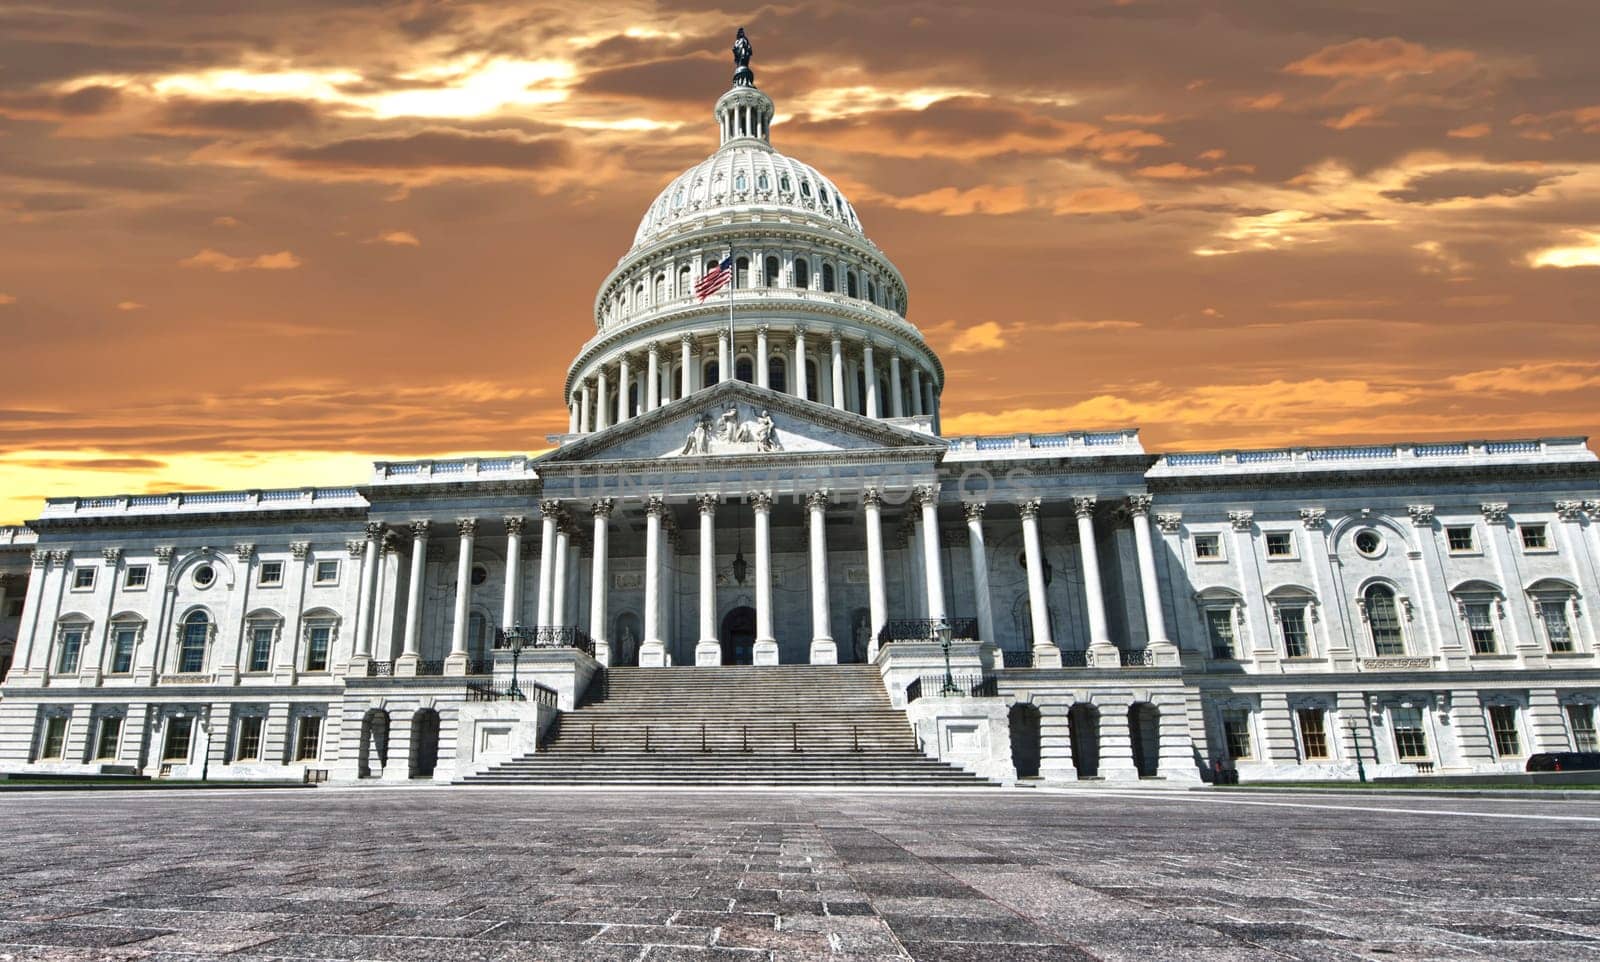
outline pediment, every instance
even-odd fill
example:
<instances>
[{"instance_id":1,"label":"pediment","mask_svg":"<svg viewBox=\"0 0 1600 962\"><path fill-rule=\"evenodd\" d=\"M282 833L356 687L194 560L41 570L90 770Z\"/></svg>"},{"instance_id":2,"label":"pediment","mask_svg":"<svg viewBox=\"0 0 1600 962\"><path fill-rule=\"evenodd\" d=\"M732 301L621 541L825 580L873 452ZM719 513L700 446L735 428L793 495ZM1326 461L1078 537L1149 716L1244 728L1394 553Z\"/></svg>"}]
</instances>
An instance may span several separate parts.
<instances>
[{"instance_id":1,"label":"pediment","mask_svg":"<svg viewBox=\"0 0 1600 962\"><path fill-rule=\"evenodd\" d=\"M540 459L541 465L594 461L663 462L686 459L757 458L893 449L910 449L937 453L945 447L942 439L739 381L729 381L567 444Z\"/></svg>"}]
</instances>

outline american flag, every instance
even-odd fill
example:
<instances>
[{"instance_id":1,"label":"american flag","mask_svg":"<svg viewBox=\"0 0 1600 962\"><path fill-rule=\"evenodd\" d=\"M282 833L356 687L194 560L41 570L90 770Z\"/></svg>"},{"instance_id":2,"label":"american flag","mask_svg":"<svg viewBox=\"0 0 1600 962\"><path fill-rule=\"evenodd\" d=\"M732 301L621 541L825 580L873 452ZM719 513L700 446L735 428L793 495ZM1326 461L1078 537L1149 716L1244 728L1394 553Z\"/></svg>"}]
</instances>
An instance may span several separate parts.
<instances>
[{"instance_id":1,"label":"american flag","mask_svg":"<svg viewBox=\"0 0 1600 962\"><path fill-rule=\"evenodd\" d=\"M731 280L733 272L731 253L713 270L709 272L696 283L695 292L701 302L718 291Z\"/></svg>"}]
</instances>

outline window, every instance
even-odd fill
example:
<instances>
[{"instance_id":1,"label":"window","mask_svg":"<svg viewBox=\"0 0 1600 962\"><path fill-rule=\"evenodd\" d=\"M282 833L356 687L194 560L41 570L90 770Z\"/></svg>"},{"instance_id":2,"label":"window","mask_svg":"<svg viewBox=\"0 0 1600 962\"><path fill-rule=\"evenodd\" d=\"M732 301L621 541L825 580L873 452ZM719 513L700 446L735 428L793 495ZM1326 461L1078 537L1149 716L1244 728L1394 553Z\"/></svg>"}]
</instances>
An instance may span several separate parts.
<instances>
[{"instance_id":1,"label":"window","mask_svg":"<svg viewBox=\"0 0 1600 962\"><path fill-rule=\"evenodd\" d=\"M732 281L734 287L742 289L750 287L750 262L748 258L740 256L735 262L734 275Z\"/></svg>"},{"instance_id":2,"label":"window","mask_svg":"<svg viewBox=\"0 0 1600 962\"><path fill-rule=\"evenodd\" d=\"M1354 539L1354 543L1358 551L1363 555L1369 557L1377 557L1382 553L1383 545L1383 539L1376 531L1368 529L1357 533Z\"/></svg>"},{"instance_id":3,"label":"window","mask_svg":"<svg viewBox=\"0 0 1600 962\"><path fill-rule=\"evenodd\" d=\"M674 192L672 203L673 208L681 208L684 203L684 193L681 188Z\"/></svg>"},{"instance_id":4,"label":"window","mask_svg":"<svg viewBox=\"0 0 1600 962\"><path fill-rule=\"evenodd\" d=\"M90 566L74 567L73 574L72 591L90 590L94 587L96 578L96 569Z\"/></svg>"},{"instance_id":5,"label":"window","mask_svg":"<svg viewBox=\"0 0 1600 962\"><path fill-rule=\"evenodd\" d=\"M1300 708L1296 712L1300 731L1303 756L1307 760L1327 760L1329 756L1326 728L1326 711L1321 708Z\"/></svg>"},{"instance_id":6,"label":"window","mask_svg":"<svg viewBox=\"0 0 1600 962\"><path fill-rule=\"evenodd\" d=\"M793 286L797 288L806 289L810 288L810 272L808 263L803 259L795 259L793 266Z\"/></svg>"},{"instance_id":7,"label":"window","mask_svg":"<svg viewBox=\"0 0 1600 962\"><path fill-rule=\"evenodd\" d=\"M859 296L859 291L857 279L854 272L848 272L846 278L846 292L849 297L856 298Z\"/></svg>"},{"instance_id":8,"label":"window","mask_svg":"<svg viewBox=\"0 0 1600 962\"><path fill-rule=\"evenodd\" d=\"M473 586L480 586L486 583L488 579L488 572L487 568L481 565L474 565L471 570L470 580Z\"/></svg>"},{"instance_id":9,"label":"window","mask_svg":"<svg viewBox=\"0 0 1600 962\"><path fill-rule=\"evenodd\" d=\"M260 564L258 576L258 585L263 587L281 585L283 581L283 563L279 561L264 561Z\"/></svg>"},{"instance_id":10,"label":"window","mask_svg":"<svg viewBox=\"0 0 1600 962\"><path fill-rule=\"evenodd\" d=\"M216 575L215 568L209 564L201 564L195 568L192 577L193 582L197 587L206 588L215 582Z\"/></svg>"},{"instance_id":11,"label":"window","mask_svg":"<svg viewBox=\"0 0 1600 962\"><path fill-rule=\"evenodd\" d=\"M195 673L203 671L207 645L210 638L210 624L208 616L202 611L196 611L188 615L184 622L181 633L177 671L181 673Z\"/></svg>"},{"instance_id":12,"label":"window","mask_svg":"<svg viewBox=\"0 0 1600 962\"><path fill-rule=\"evenodd\" d=\"M770 180L767 173L763 172L758 175L757 182L757 190L764 192L770 190Z\"/></svg>"},{"instance_id":13,"label":"window","mask_svg":"<svg viewBox=\"0 0 1600 962\"><path fill-rule=\"evenodd\" d=\"M809 199L812 195L812 189L809 181L802 180L800 184L800 194L805 198Z\"/></svg>"},{"instance_id":14,"label":"window","mask_svg":"<svg viewBox=\"0 0 1600 962\"><path fill-rule=\"evenodd\" d=\"M1220 560L1222 556L1220 536L1215 534L1200 534L1194 536L1194 552L1197 560Z\"/></svg>"},{"instance_id":15,"label":"window","mask_svg":"<svg viewBox=\"0 0 1600 962\"><path fill-rule=\"evenodd\" d=\"M109 674L127 674L131 672L138 629L130 626L120 626L113 629L112 642L112 649L109 667Z\"/></svg>"},{"instance_id":16,"label":"window","mask_svg":"<svg viewBox=\"0 0 1600 962\"><path fill-rule=\"evenodd\" d=\"M101 719L98 735L96 741L94 759L99 760L116 759L122 726L122 718L118 716L105 716Z\"/></svg>"},{"instance_id":17,"label":"window","mask_svg":"<svg viewBox=\"0 0 1600 962\"><path fill-rule=\"evenodd\" d=\"M147 565L130 565L125 569L123 586L125 590L142 590L147 586L149 569Z\"/></svg>"},{"instance_id":18,"label":"window","mask_svg":"<svg viewBox=\"0 0 1600 962\"><path fill-rule=\"evenodd\" d=\"M64 755L66 730L68 720L66 716L54 715L46 718L39 754L39 759L61 759Z\"/></svg>"},{"instance_id":19,"label":"window","mask_svg":"<svg viewBox=\"0 0 1600 962\"><path fill-rule=\"evenodd\" d=\"M736 360L735 367L735 378L746 383L753 383L754 379L752 358L747 357L741 357Z\"/></svg>"},{"instance_id":20,"label":"window","mask_svg":"<svg viewBox=\"0 0 1600 962\"><path fill-rule=\"evenodd\" d=\"M1292 532L1283 532L1267 532L1265 538L1267 556L1273 558L1294 558L1294 544Z\"/></svg>"},{"instance_id":21,"label":"window","mask_svg":"<svg viewBox=\"0 0 1600 962\"><path fill-rule=\"evenodd\" d=\"M1497 756L1502 758L1521 755L1521 748L1517 725L1517 708L1511 705L1494 705L1487 708Z\"/></svg>"},{"instance_id":22,"label":"window","mask_svg":"<svg viewBox=\"0 0 1600 962\"><path fill-rule=\"evenodd\" d=\"M1397 707L1390 710L1390 715L1397 755L1401 760L1422 759L1428 758L1427 736L1423 727L1422 709L1413 707Z\"/></svg>"},{"instance_id":23,"label":"window","mask_svg":"<svg viewBox=\"0 0 1600 962\"><path fill-rule=\"evenodd\" d=\"M1234 647L1235 635L1231 608L1210 608L1205 611L1208 632L1212 647L1212 657L1216 659L1233 659L1237 656Z\"/></svg>"},{"instance_id":24,"label":"window","mask_svg":"<svg viewBox=\"0 0 1600 962\"><path fill-rule=\"evenodd\" d=\"M826 292L834 292L836 288L835 277L835 272L832 264L825 263L822 267L822 289Z\"/></svg>"},{"instance_id":25,"label":"window","mask_svg":"<svg viewBox=\"0 0 1600 962\"><path fill-rule=\"evenodd\" d=\"M1248 759L1252 757L1251 737L1249 723L1249 711L1244 709L1227 709L1222 712L1222 719L1224 739L1228 756L1231 760Z\"/></svg>"},{"instance_id":26,"label":"window","mask_svg":"<svg viewBox=\"0 0 1600 962\"><path fill-rule=\"evenodd\" d=\"M315 583L319 585L329 585L337 583L339 576L339 562L335 560L317 560L315 570Z\"/></svg>"},{"instance_id":27,"label":"window","mask_svg":"<svg viewBox=\"0 0 1600 962\"><path fill-rule=\"evenodd\" d=\"M1489 601L1469 602L1463 605L1463 611L1472 646L1472 653L1478 655L1488 655L1497 653L1497 642L1493 614L1493 606Z\"/></svg>"},{"instance_id":28,"label":"window","mask_svg":"<svg viewBox=\"0 0 1600 962\"><path fill-rule=\"evenodd\" d=\"M786 361L781 357L774 355L768 360L768 377L769 387L776 392L783 393L787 391L786 376Z\"/></svg>"},{"instance_id":29,"label":"window","mask_svg":"<svg viewBox=\"0 0 1600 962\"><path fill-rule=\"evenodd\" d=\"M322 720L320 716L309 715L300 717L296 745L295 761L315 760L319 756L321 724Z\"/></svg>"},{"instance_id":30,"label":"window","mask_svg":"<svg viewBox=\"0 0 1600 962\"><path fill-rule=\"evenodd\" d=\"M792 184L789 176L785 174L780 177L780 191L785 194L792 192Z\"/></svg>"},{"instance_id":31,"label":"window","mask_svg":"<svg viewBox=\"0 0 1600 962\"><path fill-rule=\"evenodd\" d=\"M261 716L252 715L239 717L234 761L247 760L259 760L261 756L261 740L263 721Z\"/></svg>"},{"instance_id":32,"label":"window","mask_svg":"<svg viewBox=\"0 0 1600 962\"><path fill-rule=\"evenodd\" d=\"M1550 651L1557 653L1566 653L1574 651L1574 643L1568 620L1567 604L1564 600L1545 600L1539 602L1539 613L1544 625Z\"/></svg>"},{"instance_id":33,"label":"window","mask_svg":"<svg viewBox=\"0 0 1600 962\"><path fill-rule=\"evenodd\" d=\"M775 257L770 256L765 259L763 282L764 286L771 287L777 286L780 278L779 260Z\"/></svg>"},{"instance_id":34,"label":"window","mask_svg":"<svg viewBox=\"0 0 1600 962\"><path fill-rule=\"evenodd\" d=\"M328 660L331 635L331 625L312 625L308 632L305 670L309 672L328 671Z\"/></svg>"},{"instance_id":35,"label":"window","mask_svg":"<svg viewBox=\"0 0 1600 962\"><path fill-rule=\"evenodd\" d=\"M748 180L746 174L741 172L736 175L734 183L735 190L742 192L748 190Z\"/></svg>"},{"instance_id":36,"label":"window","mask_svg":"<svg viewBox=\"0 0 1600 962\"><path fill-rule=\"evenodd\" d=\"M1474 529L1470 526L1460 526L1458 527L1447 527L1446 533L1449 552L1453 553L1470 552L1475 551Z\"/></svg>"},{"instance_id":37,"label":"window","mask_svg":"<svg viewBox=\"0 0 1600 962\"><path fill-rule=\"evenodd\" d=\"M193 729L193 718L188 716L179 716L168 719L165 743L162 757L162 761L171 761L186 762L189 756Z\"/></svg>"},{"instance_id":38,"label":"window","mask_svg":"<svg viewBox=\"0 0 1600 962\"><path fill-rule=\"evenodd\" d=\"M77 672L85 633L85 628L69 628L62 631L58 653L56 671L60 674L72 674Z\"/></svg>"},{"instance_id":39,"label":"window","mask_svg":"<svg viewBox=\"0 0 1600 962\"><path fill-rule=\"evenodd\" d=\"M1403 634L1395 594L1389 586L1378 584L1368 588L1365 598L1365 611L1376 657L1405 655Z\"/></svg>"},{"instance_id":40,"label":"window","mask_svg":"<svg viewBox=\"0 0 1600 962\"><path fill-rule=\"evenodd\" d=\"M1525 524L1520 526L1522 543L1525 550L1548 550L1550 546L1547 533L1547 526L1542 523L1537 524Z\"/></svg>"},{"instance_id":41,"label":"window","mask_svg":"<svg viewBox=\"0 0 1600 962\"><path fill-rule=\"evenodd\" d=\"M1285 653L1287 658L1302 658L1310 655L1310 651L1306 621L1306 607L1295 606L1278 609L1278 615Z\"/></svg>"},{"instance_id":42,"label":"window","mask_svg":"<svg viewBox=\"0 0 1600 962\"><path fill-rule=\"evenodd\" d=\"M251 628L249 653L246 670L250 672L265 672L270 670L270 663L275 627L266 625L258 625Z\"/></svg>"},{"instance_id":43,"label":"window","mask_svg":"<svg viewBox=\"0 0 1600 962\"><path fill-rule=\"evenodd\" d=\"M1566 712L1573 739L1574 750L1581 752L1593 752L1600 751L1600 738L1597 734L1595 719L1595 709L1591 705L1571 704L1566 707Z\"/></svg>"}]
</instances>

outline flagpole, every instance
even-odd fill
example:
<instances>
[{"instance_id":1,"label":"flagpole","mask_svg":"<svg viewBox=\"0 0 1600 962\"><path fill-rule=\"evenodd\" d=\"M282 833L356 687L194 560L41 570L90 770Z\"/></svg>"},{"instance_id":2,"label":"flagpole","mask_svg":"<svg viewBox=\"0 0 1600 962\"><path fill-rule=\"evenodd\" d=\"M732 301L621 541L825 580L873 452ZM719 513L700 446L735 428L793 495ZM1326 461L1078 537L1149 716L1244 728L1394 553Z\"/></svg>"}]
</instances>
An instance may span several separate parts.
<instances>
[{"instance_id":1,"label":"flagpole","mask_svg":"<svg viewBox=\"0 0 1600 962\"><path fill-rule=\"evenodd\" d=\"M728 379L735 379L736 365L736 358L734 318L734 291L737 285L737 268L730 248L728 256L730 264L730 273L728 302L729 306L729 352L728 361L730 368Z\"/></svg>"}]
</instances>

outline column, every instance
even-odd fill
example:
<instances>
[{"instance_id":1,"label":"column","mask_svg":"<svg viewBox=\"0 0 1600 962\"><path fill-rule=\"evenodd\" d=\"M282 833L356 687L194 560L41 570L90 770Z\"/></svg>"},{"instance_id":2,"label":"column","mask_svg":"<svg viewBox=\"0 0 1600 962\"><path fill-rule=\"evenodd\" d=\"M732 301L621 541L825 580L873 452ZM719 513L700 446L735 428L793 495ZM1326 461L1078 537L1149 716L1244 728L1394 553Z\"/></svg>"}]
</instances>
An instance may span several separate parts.
<instances>
[{"instance_id":1,"label":"column","mask_svg":"<svg viewBox=\"0 0 1600 962\"><path fill-rule=\"evenodd\" d=\"M718 330L718 383L724 382L733 379L733 369L732 346L730 342L729 331L725 328Z\"/></svg>"},{"instance_id":2,"label":"column","mask_svg":"<svg viewBox=\"0 0 1600 962\"><path fill-rule=\"evenodd\" d=\"M1130 495L1129 502L1134 532L1148 642L1158 665L1178 665L1178 650L1167 635L1150 530L1150 511L1153 499L1149 494Z\"/></svg>"},{"instance_id":3,"label":"column","mask_svg":"<svg viewBox=\"0 0 1600 962\"><path fill-rule=\"evenodd\" d=\"M620 424L628 420L630 415L628 396L631 388L630 369L630 359L625 353L619 360L619 372L617 389L618 393L616 423Z\"/></svg>"},{"instance_id":4,"label":"column","mask_svg":"<svg viewBox=\"0 0 1600 962\"><path fill-rule=\"evenodd\" d=\"M887 609L881 521L881 492L874 488L865 490L862 497L865 514L865 533L868 573L870 632L868 648L868 661L875 661L878 655L879 637L887 622Z\"/></svg>"},{"instance_id":5,"label":"column","mask_svg":"<svg viewBox=\"0 0 1600 962\"><path fill-rule=\"evenodd\" d=\"M578 424L579 412L576 399L569 399L569 417L568 434L576 433L578 429Z\"/></svg>"},{"instance_id":6,"label":"column","mask_svg":"<svg viewBox=\"0 0 1600 962\"><path fill-rule=\"evenodd\" d=\"M1093 521L1096 497L1074 497L1074 510L1076 515L1082 565L1084 572L1085 602L1089 624L1091 663L1094 667L1120 669L1120 652L1110 640L1099 568Z\"/></svg>"},{"instance_id":7,"label":"column","mask_svg":"<svg viewBox=\"0 0 1600 962\"><path fill-rule=\"evenodd\" d=\"M864 402L864 409L867 417L876 419L880 417L880 406L874 360L874 346L872 340L868 338L863 345L863 370L866 392Z\"/></svg>"},{"instance_id":8,"label":"column","mask_svg":"<svg viewBox=\"0 0 1600 962\"><path fill-rule=\"evenodd\" d=\"M792 377L794 385L793 391L794 396L802 400L808 400L806 378L805 328L801 325L795 325L795 344Z\"/></svg>"},{"instance_id":9,"label":"column","mask_svg":"<svg viewBox=\"0 0 1600 962\"><path fill-rule=\"evenodd\" d=\"M845 402L844 363L841 332L836 328L831 332L831 368L832 404L837 409L843 410L846 406Z\"/></svg>"},{"instance_id":10,"label":"column","mask_svg":"<svg viewBox=\"0 0 1600 962\"><path fill-rule=\"evenodd\" d=\"M680 398L689 396L693 389L692 369L693 365L693 352L691 336L687 333L682 335L680 348L681 360L680 379L681 377Z\"/></svg>"},{"instance_id":11,"label":"column","mask_svg":"<svg viewBox=\"0 0 1600 962\"><path fill-rule=\"evenodd\" d=\"M605 429L608 425L607 395L608 391L608 383L605 369L602 365L596 373L595 430L599 431Z\"/></svg>"},{"instance_id":12,"label":"column","mask_svg":"<svg viewBox=\"0 0 1600 962\"><path fill-rule=\"evenodd\" d=\"M411 521L412 547L408 571L409 582L403 640L403 652L394 669L396 676L415 676L419 656L419 641L422 600L426 562L426 549L430 522L426 520Z\"/></svg>"},{"instance_id":13,"label":"column","mask_svg":"<svg viewBox=\"0 0 1600 962\"><path fill-rule=\"evenodd\" d=\"M367 522L364 528L366 537L362 558L355 635L353 642L353 658L366 659L370 658L373 612L373 587L377 563L378 543L384 531L384 524L376 522Z\"/></svg>"},{"instance_id":14,"label":"column","mask_svg":"<svg viewBox=\"0 0 1600 962\"><path fill-rule=\"evenodd\" d=\"M640 667L665 667L669 662L660 627L660 600L662 516L665 511L664 501L659 497L650 497L646 503L646 544L644 618L643 638L640 649Z\"/></svg>"},{"instance_id":15,"label":"column","mask_svg":"<svg viewBox=\"0 0 1600 962\"><path fill-rule=\"evenodd\" d=\"M609 535L609 520L614 507L613 499L598 499L591 506L593 521L592 539L593 545L589 629L589 633L594 644L596 659L603 665L609 665L609 645L607 635L607 617L609 585L608 557Z\"/></svg>"},{"instance_id":16,"label":"column","mask_svg":"<svg viewBox=\"0 0 1600 962\"><path fill-rule=\"evenodd\" d=\"M501 624L503 628L509 629L518 625L519 621L518 615L520 584L521 543L526 521L524 517L514 516L503 519L507 529L505 582Z\"/></svg>"},{"instance_id":17,"label":"column","mask_svg":"<svg viewBox=\"0 0 1600 962\"><path fill-rule=\"evenodd\" d=\"M763 491L749 495L754 518L756 562L756 633L752 660L754 665L775 665L779 663L779 651L773 628L770 528L770 513L773 500L771 495Z\"/></svg>"},{"instance_id":18,"label":"column","mask_svg":"<svg viewBox=\"0 0 1600 962\"><path fill-rule=\"evenodd\" d=\"M551 599L550 625L562 628L568 624L566 603L568 582L567 561L571 538L571 529L564 516L557 525L553 563L553 583Z\"/></svg>"},{"instance_id":19,"label":"column","mask_svg":"<svg viewBox=\"0 0 1600 962\"><path fill-rule=\"evenodd\" d=\"M584 433L589 433L591 429L591 393L589 383L586 378L581 385L580 390L579 413L579 432Z\"/></svg>"},{"instance_id":20,"label":"column","mask_svg":"<svg viewBox=\"0 0 1600 962\"><path fill-rule=\"evenodd\" d=\"M275 682L290 682L294 680L298 664L296 653L301 631L301 615L304 610L305 587L308 579L307 562L310 544L304 540L289 543L293 563L285 577L292 576L290 601L286 612L288 616L278 642L273 672ZM165 569L172 556L172 548L157 546L159 582L152 577L152 585L165 584ZM150 644L141 653L141 666L147 652L153 666L158 655L156 644Z\"/></svg>"},{"instance_id":21,"label":"column","mask_svg":"<svg viewBox=\"0 0 1600 962\"><path fill-rule=\"evenodd\" d=\"M466 518L457 520L459 540L456 590L450 654L445 663L445 675L463 675L468 674L467 627L470 611L472 555L476 529L476 519Z\"/></svg>"},{"instance_id":22,"label":"column","mask_svg":"<svg viewBox=\"0 0 1600 962\"><path fill-rule=\"evenodd\" d=\"M769 347L768 338L769 330L768 325L763 324L757 328L757 344L755 362L755 383L761 388L769 388Z\"/></svg>"},{"instance_id":23,"label":"column","mask_svg":"<svg viewBox=\"0 0 1600 962\"><path fill-rule=\"evenodd\" d=\"M900 357L898 353L891 353L890 358L890 407L893 417L900 418L905 416Z\"/></svg>"},{"instance_id":24,"label":"column","mask_svg":"<svg viewBox=\"0 0 1600 962\"><path fill-rule=\"evenodd\" d=\"M918 416L926 414L923 405L921 366L913 363L911 375L912 396L910 415Z\"/></svg>"},{"instance_id":25,"label":"column","mask_svg":"<svg viewBox=\"0 0 1600 962\"><path fill-rule=\"evenodd\" d=\"M927 618L931 621L943 621L946 617L946 612L942 580L940 539L937 516L938 487L930 485L916 488L915 496L920 508L927 603Z\"/></svg>"},{"instance_id":26,"label":"column","mask_svg":"<svg viewBox=\"0 0 1600 962\"><path fill-rule=\"evenodd\" d=\"M810 527L809 534L813 637L810 653L810 664L837 664L837 648L830 631L830 609L828 595L828 567L825 526L825 512L829 498L825 491L816 491L808 495L806 499Z\"/></svg>"},{"instance_id":27,"label":"column","mask_svg":"<svg viewBox=\"0 0 1600 962\"><path fill-rule=\"evenodd\" d=\"M699 611L700 637L695 649L695 665L700 666L713 666L722 664L721 647L717 637L716 614L716 562L714 520L717 503L716 495L705 494L698 497L699 517Z\"/></svg>"},{"instance_id":28,"label":"column","mask_svg":"<svg viewBox=\"0 0 1600 962\"><path fill-rule=\"evenodd\" d=\"M967 524L971 566L973 571L975 603L979 638L988 644L997 644L994 630L992 602L982 520L985 508L984 503L968 502L964 507Z\"/></svg>"},{"instance_id":29,"label":"column","mask_svg":"<svg viewBox=\"0 0 1600 962\"><path fill-rule=\"evenodd\" d=\"M648 347L647 365L646 410L653 411L660 406L659 353L659 345L653 341Z\"/></svg>"},{"instance_id":30,"label":"column","mask_svg":"<svg viewBox=\"0 0 1600 962\"><path fill-rule=\"evenodd\" d=\"M554 499L544 499L541 503L542 527L538 593L536 613L536 626L546 627L552 624L551 618L556 530L561 503Z\"/></svg>"},{"instance_id":31,"label":"column","mask_svg":"<svg viewBox=\"0 0 1600 962\"><path fill-rule=\"evenodd\" d=\"M1061 655L1053 640L1044 573L1045 560L1043 556L1038 526L1038 515L1041 505L1040 499L1033 499L1018 505L1022 523L1033 639L1033 663L1036 668L1061 668Z\"/></svg>"}]
</instances>

